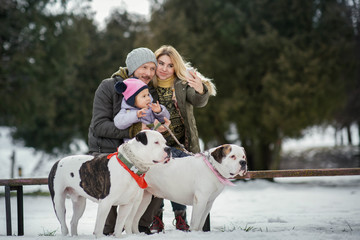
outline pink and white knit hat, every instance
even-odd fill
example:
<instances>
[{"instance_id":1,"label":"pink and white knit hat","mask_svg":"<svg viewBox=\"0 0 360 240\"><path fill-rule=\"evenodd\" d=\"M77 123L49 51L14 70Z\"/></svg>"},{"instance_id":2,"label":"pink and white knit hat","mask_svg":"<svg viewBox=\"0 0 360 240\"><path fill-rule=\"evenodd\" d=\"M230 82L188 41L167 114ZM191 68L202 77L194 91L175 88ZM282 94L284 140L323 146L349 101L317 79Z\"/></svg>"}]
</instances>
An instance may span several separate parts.
<instances>
[{"instance_id":1,"label":"pink and white knit hat","mask_svg":"<svg viewBox=\"0 0 360 240\"><path fill-rule=\"evenodd\" d=\"M118 93L123 95L127 103L132 106L135 106L135 97L143 90L148 88L148 85L136 78L129 78L123 81L120 81L115 84L115 88Z\"/></svg>"}]
</instances>

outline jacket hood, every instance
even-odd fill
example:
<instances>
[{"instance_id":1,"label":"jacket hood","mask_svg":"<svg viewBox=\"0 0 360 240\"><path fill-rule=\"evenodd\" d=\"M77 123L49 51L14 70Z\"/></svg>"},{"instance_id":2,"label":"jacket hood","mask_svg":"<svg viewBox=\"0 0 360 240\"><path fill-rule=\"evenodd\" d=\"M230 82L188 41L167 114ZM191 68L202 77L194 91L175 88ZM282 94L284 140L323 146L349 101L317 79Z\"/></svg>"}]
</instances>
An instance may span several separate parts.
<instances>
[{"instance_id":1,"label":"jacket hood","mask_svg":"<svg viewBox=\"0 0 360 240\"><path fill-rule=\"evenodd\" d=\"M208 89L210 95L212 96L216 96L217 92L215 84L212 81L212 79L206 77L201 74L200 72L196 71L196 74L199 76L203 83Z\"/></svg>"},{"instance_id":2,"label":"jacket hood","mask_svg":"<svg viewBox=\"0 0 360 240\"><path fill-rule=\"evenodd\" d=\"M116 76L120 76L121 78L126 79L129 77L128 74L128 69L125 67L119 67L119 70L112 74L111 77L112 78Z\"/></svg>"}]
</instances>

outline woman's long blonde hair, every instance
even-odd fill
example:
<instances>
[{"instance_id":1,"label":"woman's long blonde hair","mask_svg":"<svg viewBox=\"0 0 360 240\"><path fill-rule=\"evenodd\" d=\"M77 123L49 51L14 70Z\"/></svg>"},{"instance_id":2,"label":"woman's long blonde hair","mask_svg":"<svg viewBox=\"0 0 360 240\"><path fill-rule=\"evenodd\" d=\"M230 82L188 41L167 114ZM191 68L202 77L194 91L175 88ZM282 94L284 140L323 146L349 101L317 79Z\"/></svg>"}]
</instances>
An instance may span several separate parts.
<instances>
[{"instance_id":1,"label":"woman's long blonde hair","mask_svg":"<svg viewBox=\"0 0 360 240\"><path fill-rule=\"evenodd\" d=\"M156 60L157 59L162 56L165 55L169 56L174 66L174 74L181 80L182 80L184 83L188 81L186 79L187 69L191 68L191 67L190 63L185 62L181 56L175 48L169 45L164 45L155 51ZM157 87L157 78L155 77L153 81L155 87Z\"/></svg>"},{"instance_id":2,"label":"woman's long blonde hair","mask_svg":"<svg viewBox=\"0 0 360 240\"><path fill-rule=\"evenodd\" d=\"M188 70L192 69L191 63L189 62L185 62L184 60L175 48L169 45L164 45L154 52L157 60L161 56L165 55L169 56L171 60L174 65L174 73L184 84L187 83L187 78ZM198 73L197 69L193 69L197 75L207 87L209 91L210 95L215 96L216 94L216 87L212 81L212 79L210 79L204 76L199 72ZM157 79L156 75L153 79L153 83L154 87L158 87Z\"/></svg>"}]
</instances>

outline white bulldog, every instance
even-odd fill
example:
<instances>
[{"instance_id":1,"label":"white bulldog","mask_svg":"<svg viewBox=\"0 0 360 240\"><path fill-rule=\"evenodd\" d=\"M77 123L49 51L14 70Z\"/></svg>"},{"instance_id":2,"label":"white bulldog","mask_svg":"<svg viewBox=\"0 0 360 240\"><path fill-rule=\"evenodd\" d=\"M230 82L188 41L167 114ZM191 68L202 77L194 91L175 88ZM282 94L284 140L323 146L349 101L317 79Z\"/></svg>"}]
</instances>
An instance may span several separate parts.
<instances>
[{"instance_id":1,"label":"white bulldog","mask_svg":"<svg viewBox=\"0 0 360 240\"><path fill-rule=\"evenodd\" d=\"M166 141L160 133L155 131L145 130L136 135L136 137L128 142L123 144L118 148L118 152L110 155L102 154L97 156L85 155L78 155L66 157L55 163L50 172L48 183L56 215L61 225L61 231L64 236L68 234L68 229L65 220L65 198L70 195L73 205L73 214L71 222L71 236L77 235L77 230L78 222L84 212L86 204L86 198L98 203L98 208L94 233L97 238L103 236L103 228L111 206L115 205L119 206L114 235L119 238L125 226L126 233L132 233L134 228L138 233L137 227L132 226L133 220L139 206L143 197L143 189L147 187L143 174L157 163L162 162L167 162L170 158L170 148L166 146Z\"/></svg>"},{"instance_id":2,"label":"white bulldog","mask_svg":"<svg viewBox=\"0 0 360 240\"><path fill-rule=\"evenodd\" d=\"M201 154L180 158L172 158L168 164L164 165L157 165L150 169L145 176L148 186L144 193L143 200L134 219L133 226L137 226L141 216L145 211L151 200L152 195L160 198L164 198L181 204L193 206L190 226L190 230L197 231L201 230L210 211L213 203L216 198L223 190L225 185L233 185L227 178L232 178L239 174L242 176L246 174L247 170L247 163L244 148L236 145L231 145L227 144L209 150Z\"/></svg>"}]
</instances>

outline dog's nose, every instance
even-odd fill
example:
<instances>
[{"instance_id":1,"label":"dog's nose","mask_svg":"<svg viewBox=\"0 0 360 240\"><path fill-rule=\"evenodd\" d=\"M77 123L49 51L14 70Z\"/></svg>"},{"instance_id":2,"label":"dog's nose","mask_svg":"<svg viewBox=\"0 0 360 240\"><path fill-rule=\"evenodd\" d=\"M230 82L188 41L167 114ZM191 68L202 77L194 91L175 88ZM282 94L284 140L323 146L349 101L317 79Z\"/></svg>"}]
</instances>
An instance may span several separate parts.
<instances>
[{"instance_id":1,"label":"dog's nose","mask_svg":"<svg viewBox=\"0 0 360 240\"><path fill-rule=\"evenodd\" d=\"M171 148L170 147L166 147L164 150L167 154L167 155L171 156Z\"/></svg>"},{"instance_id":2,"label":"dog's nose","mask_svg":"<svg viewBox=\"0 0 360 240\"><path fill-rule=\"evenodd\" d=\"M245 162L247 161L241 160L240 162L241 168L245 168L247 163Z\"/></svg>"}]
</instances>

